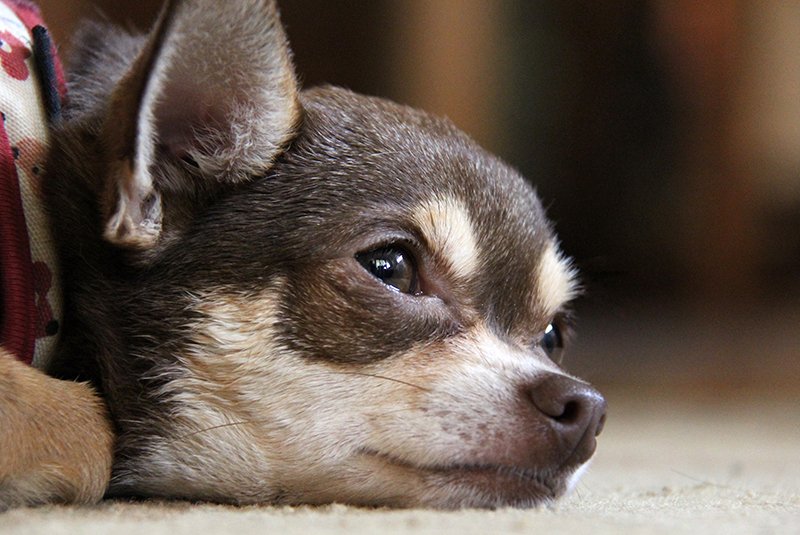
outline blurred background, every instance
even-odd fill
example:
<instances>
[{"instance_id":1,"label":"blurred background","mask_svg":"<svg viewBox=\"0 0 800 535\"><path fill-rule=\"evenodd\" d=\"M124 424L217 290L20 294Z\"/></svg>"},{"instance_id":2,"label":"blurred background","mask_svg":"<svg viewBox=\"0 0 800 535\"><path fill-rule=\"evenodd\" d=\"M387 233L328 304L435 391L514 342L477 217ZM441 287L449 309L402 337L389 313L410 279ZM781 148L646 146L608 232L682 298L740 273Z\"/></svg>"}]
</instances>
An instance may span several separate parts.
<instances>
[{"instance_id":1,"label":"blurred background","mask_svg":"<svg viewBox=\"0 0 800 535\"><path fill-rule=\"evenodd\" d=\"M363 1L285 0L280 3L302 84L331 83L416 106L449 118L485 146L521 170L537 188L562 239L563 247L581 269L586 291L577 304L578 332L564 365L607 391L640 398L659 393L698 396L707 400L747 396L800 398L800 0L650 0L571 0L567 2L524 0L379 0ZM115 22L146 29L155 17L160 2L153 0L38 0L62 51L69 48L68 36L78 19L102 13Z\"/></svg>"}]
</instances>

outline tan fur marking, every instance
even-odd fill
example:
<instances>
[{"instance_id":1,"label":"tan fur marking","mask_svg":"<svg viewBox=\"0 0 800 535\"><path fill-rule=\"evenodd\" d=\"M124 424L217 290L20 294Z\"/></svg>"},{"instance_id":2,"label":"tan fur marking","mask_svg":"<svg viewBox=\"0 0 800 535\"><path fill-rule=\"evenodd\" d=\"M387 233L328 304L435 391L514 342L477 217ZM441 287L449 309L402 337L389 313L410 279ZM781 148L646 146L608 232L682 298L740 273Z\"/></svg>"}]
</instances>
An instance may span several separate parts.
<instances>
[{"instance_id":1,"label":"tan fur marking","mask_svg":"<svg viewBox=\"0 0 800 535\"><path fill-rule=\"evenodd\" d=\"M0 510L10 507L51 502L93 503L102 498L110 477L113 449L113 435L104 404L88 385L54 379L18 361L0 347Z\"/></svg>"},{"instance_id":2,"label":"tan fur marking","mask_svg":"<svg viewBox=\"0 0 800 535\"><path fill-rule=\"evenodd\" d=\"M541 312L544 317L551 317L577 294L576 272L569 260L564 257L554 243L549 243L539 261L539 266L536 276L536 285L537 291L535 297L534 309Z\"/></svg>"},{"instance_id":3,"label":"tan fur marking","mask_svg":"<svg viewBox=\"0 0 800 535\"><path fill-rule=\"evenodd\" d=\"M451 198L437 198L424 203L414 211L413 220L428 241L435 254L446 263L452 275L462 280L467 280L475 273L478 261L479 252L469 214L465 207L458 200Z\"/></svg>"}]
</instances>

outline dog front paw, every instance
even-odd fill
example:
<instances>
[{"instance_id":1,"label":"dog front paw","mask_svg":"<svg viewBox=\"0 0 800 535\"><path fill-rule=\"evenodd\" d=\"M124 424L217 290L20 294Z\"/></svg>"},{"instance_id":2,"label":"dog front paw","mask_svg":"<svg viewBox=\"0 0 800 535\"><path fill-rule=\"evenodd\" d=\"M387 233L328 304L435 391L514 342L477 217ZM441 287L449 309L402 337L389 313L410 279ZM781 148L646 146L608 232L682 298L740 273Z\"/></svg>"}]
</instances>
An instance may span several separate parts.
<instances>
[{"instance_id":1,"label":"dog front paw","mask_svg":"<svg viewBox=\"0 0 800 535\"><path fill-rule=\"evenodd\" d=\"M93 389L85 384L55 379L16 360L12 355L0 348L0 510L18 506L48 503L92 503L101 499L108 485L111 470L114 438L105 405Z\"/></svg>"}]
</instances>

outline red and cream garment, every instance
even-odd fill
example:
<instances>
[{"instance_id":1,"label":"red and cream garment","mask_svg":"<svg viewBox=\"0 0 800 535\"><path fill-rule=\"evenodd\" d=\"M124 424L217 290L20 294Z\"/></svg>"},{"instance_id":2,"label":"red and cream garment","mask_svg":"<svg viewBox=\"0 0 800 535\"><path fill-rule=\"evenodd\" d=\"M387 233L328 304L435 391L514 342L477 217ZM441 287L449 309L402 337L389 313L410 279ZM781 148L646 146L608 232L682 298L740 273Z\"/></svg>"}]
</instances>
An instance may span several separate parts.
<instances>
[{"instance_id":1,"label":"red and cream garment","mask_svg":"<svg viewBox=\"0 0 800 535\"><path fill-rule=\"evenodd\" d=\"M62 72L36 6L23 0L0 0L0 144L0 344L23 361L44 370L55 346L61 325L62 301L58 285L59 278L54 247L42 200L41 181L48 142L48 122L57 115L61 98L65 94Z\"/></svg>"}]
</instances>

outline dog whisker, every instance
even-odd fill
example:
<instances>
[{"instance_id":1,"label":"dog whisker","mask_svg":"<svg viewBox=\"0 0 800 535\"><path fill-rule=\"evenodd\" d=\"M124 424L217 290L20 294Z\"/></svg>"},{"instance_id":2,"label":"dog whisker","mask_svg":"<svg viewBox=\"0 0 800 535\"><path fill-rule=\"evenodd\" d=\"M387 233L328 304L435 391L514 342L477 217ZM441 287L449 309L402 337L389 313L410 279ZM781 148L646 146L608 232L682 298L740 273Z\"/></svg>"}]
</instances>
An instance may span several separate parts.
<instances>
[{"instance_id":1,"label":"dog whisker","mask_svg":"<svg viewBox=\"0 0 800 535\"><path fill-rule=\"evenodd\" d=\"M406 381L382 375L363 372L351 371L353 372L333 372L342 375L355 375L375 378L398 383L427 392L431 392L431 389Z\"/></svg>"},{"instance_id":2,"label":"dog whisker","mask_svg":"<svg viewBox=\"0 0 800 535\"><path fill-rule=\"evenodd\" d=\"M177 437L172 438L169 443L179 442L209 431L217 430L223 428L269 421L266 419L252 419L250 420L245 420L229 422L208 427L196 430Z\"/></svg>"}]
</instances>

